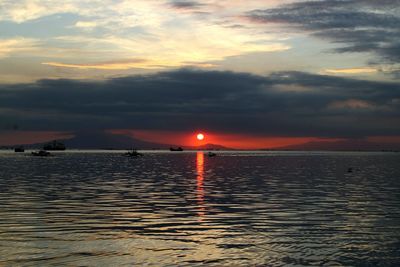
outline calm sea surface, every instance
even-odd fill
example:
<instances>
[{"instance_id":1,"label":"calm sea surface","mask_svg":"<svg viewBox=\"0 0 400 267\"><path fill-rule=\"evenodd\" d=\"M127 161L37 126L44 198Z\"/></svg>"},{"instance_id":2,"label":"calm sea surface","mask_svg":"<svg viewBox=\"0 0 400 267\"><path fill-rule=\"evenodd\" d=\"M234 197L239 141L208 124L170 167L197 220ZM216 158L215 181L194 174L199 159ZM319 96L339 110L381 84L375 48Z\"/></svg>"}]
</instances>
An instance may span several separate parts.
<instances>
[{"instance_id":1,"label":"calm sea surface","mask_svg":"<svg viewBox=\"0 0 400 267\"><path fill-rule=\"evenodd\" d=\"M124 158L121 152L100 152L58 153L52 158L39 158L11 152L0 152L0 266L187 266L291 266L400 266L400 153L321 153L265 152L219 153L217 157L210 158L204 153L171 153L149 152L142 158Z\"/></svg>"}]
</instances>

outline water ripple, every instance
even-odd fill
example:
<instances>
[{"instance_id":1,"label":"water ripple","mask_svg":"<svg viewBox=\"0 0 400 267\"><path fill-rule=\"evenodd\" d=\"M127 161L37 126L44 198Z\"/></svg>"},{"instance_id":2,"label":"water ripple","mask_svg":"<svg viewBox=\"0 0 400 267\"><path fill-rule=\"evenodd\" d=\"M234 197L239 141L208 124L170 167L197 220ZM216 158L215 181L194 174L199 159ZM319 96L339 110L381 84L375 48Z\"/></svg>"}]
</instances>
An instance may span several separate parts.
<instances>
[{"instance_id":1,"label":"water ripple","mask_svg":"<svg viewBox=\"0 0 400 267\"><path fill-rule=\"evenodd\" d=\"M115 266L145 265L150 266L194 266L198 265L217 266L271 266L294 265L354 266L367 265L393 266L400 262L400 182L399 153L347 153L241 152L219 153L217 157L209 158L202 153L165 153L149 152L141 159L124 158L118 153L97 153L61 153L51 158L37 158L9 153L0 153L0 265Z\"/></svg>"}]
</instances>

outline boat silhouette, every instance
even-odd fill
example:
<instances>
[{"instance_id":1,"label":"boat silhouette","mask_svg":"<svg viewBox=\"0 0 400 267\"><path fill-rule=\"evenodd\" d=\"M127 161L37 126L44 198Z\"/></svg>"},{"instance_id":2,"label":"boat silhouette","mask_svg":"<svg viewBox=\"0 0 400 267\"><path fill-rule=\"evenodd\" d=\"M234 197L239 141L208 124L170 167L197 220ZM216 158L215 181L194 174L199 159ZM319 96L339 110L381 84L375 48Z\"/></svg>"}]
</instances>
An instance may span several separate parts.
<instances>
[{"instance_id":1,"label":"boat silhouette","mask_svg":"<svg viewBox=\"0 0 400 267\"><path fill-rule=\"evenodd\" d=\"M132 150L125 153L124 156L129 157L140 157L144 156L143 154L134 149L132 149Z\"/></svg>"},{"instance_id":2,"label":"boat silhouette","mask_svg":"<svg viewBox=\"0 0 400 267\"><path fill-rule=\"evenodd\" d=\"M24 152L24 150L25 152L24 147L20 146L15 148L14 147L14 152Z\"/></svg>"},{"instance_id":3,"label":"boat silhouette","mask_svg":"<svg viewBox=\"0 0 400 267\"><path fill-rule=\"evenodd\" d=\"M212 152L208 152L208 157L214 157L218 154Z\"/></svg>"},{"instance_id":4,"label":"boat silhouette","mask_svg":"<svg viewBox=\"0 0 400 267\"><path fill-rule=\"evenodd\" d=\"M183 148L181 147L176 148L170 147L170 151L183 151Z\"/></svg>"}]
</instances>

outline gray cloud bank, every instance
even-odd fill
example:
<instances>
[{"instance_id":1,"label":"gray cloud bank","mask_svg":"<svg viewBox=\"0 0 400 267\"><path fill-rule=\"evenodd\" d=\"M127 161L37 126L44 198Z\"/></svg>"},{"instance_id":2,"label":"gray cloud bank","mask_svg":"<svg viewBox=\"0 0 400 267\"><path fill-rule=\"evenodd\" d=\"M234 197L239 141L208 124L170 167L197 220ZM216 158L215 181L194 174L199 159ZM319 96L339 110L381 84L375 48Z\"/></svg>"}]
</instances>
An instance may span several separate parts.
<instances>
[{"instance_id":1,"label":"gray cloud bank","mask_svg":"<svg viewBox=\"0 0 400 267\"><path fill-rule=\"evenodd\" d=\"M30 84L0 85L0 127L4 130L10 125L18 125L23 130L52 130L71 131L100 129L127 128L165 130L190 130L201 129L237 133L278 136L361 137L375 135L400 135L400 83L368 81L296 72L282 72L264 76L260 76L243 73L183 69L147 75L141 75L110 79L103 81L55 80L43 80Z\"/></svg>"},{"instance_id":2,"label":"gray cloud bank","mask_svg":"<svg viewBox=\"0 0 400 267\"><path fill-rule=\"evenodd\" d=\"M314 36L332 41L342 46L335 51L340 52L373 52L377 54L383 62L392 63L400 63L400 0L324 0L320 1L308 1L300 2L284 5L278 8L261 10L256 10L249 12L248 17L253 20L258 22L267 24L272 23L279 23L286 24L299 30L307 31Z\"/></svg>"}]
</instances>

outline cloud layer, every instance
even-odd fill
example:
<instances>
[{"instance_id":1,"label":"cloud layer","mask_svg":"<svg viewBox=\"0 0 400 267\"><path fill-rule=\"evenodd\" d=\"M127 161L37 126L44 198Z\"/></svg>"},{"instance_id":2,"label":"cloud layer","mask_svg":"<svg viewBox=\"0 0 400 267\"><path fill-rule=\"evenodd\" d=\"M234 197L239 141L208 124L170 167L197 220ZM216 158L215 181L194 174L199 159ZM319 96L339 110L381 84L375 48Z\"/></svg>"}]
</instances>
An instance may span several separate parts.
<instances>
[{"instance_id":1,"label":"cloud layer","mask_svg":"<svg viewBox=\"0 0 400 267\"><path fill-rule=\"evenodd\" d=\"M388 73L399 73L400 0L322 0L318 1L278 0L134 0L66 0L61 3L53 0L0 0L0 80L11 83L49 78L80 78L94 79L160 71L186 67L206 68L216 70L231 70L263 74L278 70L294 70L356 77L367 76L373 79L397 79L396 75L382 75Z\"/></svg>"},{"instance_id":2,"label":"cloud layer","mask_svg":"<svg viewBox=\"0 0 400 267\"><path fill-rule=\"evenodd\" d=\"M309 32L313 36L331 41L340 45L335 51L342 53L347 52L374 52L385 62L396 63L400 63L400 0L323 0L321 1L305 1L284 5L278 8L254 10L248 13L248 17L254 21L267 24L285 24L298 29Z\"/></svg>"},{"instance_id":3,"label":"cloud layer","mask_svg":"<svg viewBox=\"0 0 400 267\"><path fill-rule=\"evenodd\" d=\"M123 129L188 130L201 129L232 133L250 133L254 135L287 136L354 137L385 135L400 135L400 84L391 82L377 82L310 74L299 72L282 72L264 76L241 73L183 69L172 71L110 79L105 81L43 80L29 84L0 85L0 117L3 130L9 125L19 125L20 129L35 130L71 131L86 129Z\"/></svg>"},{"instance_id":4,"label":"cloud layer","mask_svg":"<svg viewBox=\"0 0 400 267\"><path fill-rule=\"evenodd\" d=\"M4 33L0 42L0 59L7 56L14 56L13 51L2 49L2 42L7 49L16 37L38 42L36 51L24 49L31 43L23 45L26 61L41 57L43 65L38 67L63 71L79 71L83 69L100 70L159 69L193 66L208 66L210 61L220 61L226 58L256 52L272 52L289 50L290 46L278 39L267 38L269 35L262 31L249 31L239 28L226 27L230 20L243 12L247 5L239 4L235 1L201 1L167 0L163 1L147 0L106 0L102 1L84 0L80 1L66 0L62 4L51 0L21 0L9 1L0 1L0 32ZM122 62L133 58L143 59L140 63ZM120 63L105 67L104 62L116 62ZM260 1L250 1L259 3L250 7L260 6Z\"/></svg>"}]
</instances>

